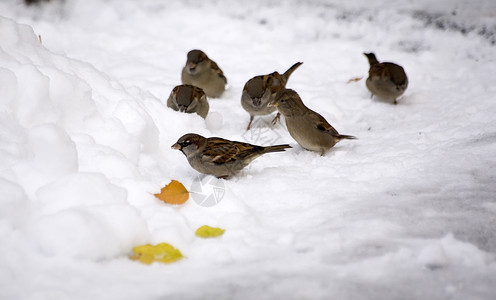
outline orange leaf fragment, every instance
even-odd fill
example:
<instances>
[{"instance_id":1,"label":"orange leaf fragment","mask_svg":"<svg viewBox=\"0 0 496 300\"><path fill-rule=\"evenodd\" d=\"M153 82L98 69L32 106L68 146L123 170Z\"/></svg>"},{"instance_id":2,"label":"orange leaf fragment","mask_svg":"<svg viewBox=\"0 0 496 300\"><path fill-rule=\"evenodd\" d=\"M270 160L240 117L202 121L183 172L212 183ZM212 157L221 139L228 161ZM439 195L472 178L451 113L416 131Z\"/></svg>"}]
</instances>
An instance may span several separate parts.
<instances>
[{"instance_id":1,"label":"orange leaf fragment","mask_svg":"<svg viewBox=\"0 0 496 300\"><path fill-rule=\"evenodd\" d=\"M346 82L348 83L360 81L363 77L355 77L350 79Z\"/></svg>"},{"instance_id":2,"label":"orange leaf fragment","mask_svg":"<svg viewBox=\"0 0 496 300\"><path fill-rule=\"evenodd\" d=\"M189 193L186 189L183 184L176 180L172 180L169 184L162 188L160 194L154 194L157 198L166 203L176 205L185 203L189 197Z\"/></svg>"}]
</instances>

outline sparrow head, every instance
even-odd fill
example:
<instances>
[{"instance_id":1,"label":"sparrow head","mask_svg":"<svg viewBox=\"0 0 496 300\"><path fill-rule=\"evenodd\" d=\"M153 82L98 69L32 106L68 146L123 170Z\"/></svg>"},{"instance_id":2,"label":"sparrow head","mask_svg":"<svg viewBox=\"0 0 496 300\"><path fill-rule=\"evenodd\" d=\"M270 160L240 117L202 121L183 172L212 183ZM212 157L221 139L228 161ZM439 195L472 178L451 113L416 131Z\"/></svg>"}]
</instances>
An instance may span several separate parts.
<instances>
[{"instance_id":1,"label":"sparrow head","mask_svg":"<svg viewBox=\"0 0 496 300\"><path fill-rule=\"evenodd\" d=\"M206 145L206 138L200 135L192 133L188 133L179 138L177 142L171 146L172 149L179 150L186 156L188 157L197 153L200 149Z\"/></svg>"},{"instance_id":2,"label":"sparrow head","mask_svg":"<svg viewBox=\"0 0 496 300\"><path fill-rule=\"evenodd\" d=\"M379 63L374 53L363 53L367 58L371 67L373 65Z\"/></svg>"},{"instance_id":3,"label":"sparrow head","mask_svg":"<svg viewBox=\"0 0 496 300\"><path fill-rule=\"evenodd\" d=\"M248 81L245 86L244 89L252 102L253 106L260 107L263 103L267 103L268 97L270 97L270 91L267 87L267 83L264 79L264 76L256 76Z\"/></svg>"},{"instance_id":4,"label":"sparrow head","mask_svg":"<svg viewBox=\"0 0 496 300\"><path fill-rule=\"evenodd\" d=\"M308 109L303 103L300 97L294 90L290 89L283 89L277 93L274 99L267 105L270 107L274 106L277 107L278 111L282 114L286 116L290 116L295 114L299 112L303 112Z\"/></svg>"},{"instance_id":5,"label":"sparrow head","mask_svg":"<svg viewBox=\"0 0 496 300\"><path fill-rule=\"evenodd\" d=\"M172 92L173 98L174 103L180 112L194 112L194 110L198 104L201 98L206 97L206 96L202 89L194 86L185 84L186 85L180 85L175 87Z\"/></svg>"},{"instance_id":6,"label":"sparrow head","mask_svg":"<svg viewBox=\"0 0 496 300\"><path fill-rule=\"evenodd\" d=\"M202 51L200 50L192 50L188 52L187 56L186 69L188 73L192 74L196 74L202 71L207 68L208 68L208 58L206 54Z\"/></svg>"}]
</instances>

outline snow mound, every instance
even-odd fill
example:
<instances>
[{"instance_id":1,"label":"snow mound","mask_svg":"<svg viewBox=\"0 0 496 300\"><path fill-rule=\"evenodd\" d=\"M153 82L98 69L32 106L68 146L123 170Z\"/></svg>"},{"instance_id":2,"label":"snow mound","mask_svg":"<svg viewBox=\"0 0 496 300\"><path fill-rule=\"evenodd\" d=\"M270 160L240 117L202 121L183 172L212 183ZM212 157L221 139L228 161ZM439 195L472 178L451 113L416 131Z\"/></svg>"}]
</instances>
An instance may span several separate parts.
<instances>
[{"instance_id":1,"label":"snow mound","mask_svg":"<svg viewBox=\"0 0 496 300\"><path fill-rule=\"evenodd\" d=\"M486 266L490 263L494 262L494 256L479 249L475 245L457 240L451 233L441 239L430 244L422 248L418 256L419 262L431 269L442 268L451 266L480 267Z\"/></svg>"},{"instance_id":2,"label":"snow mound","mask_svg":"<svg viewBox=\"0 0 496 300\"><path fill-rule=\"evenodd\" d=\"M140 174L132 162L136 162L140 153L156 146L157 134L150 116L126 101L129 97L125 91L91 66L51 52L42 45L30 26L17 24L13 21L2 17L0 21L0 32L2 43L0 52L2 91L6 91L1 103L2 119L0 123L2 159L2 214L11 225L25 228L26 238L33 241L43 252L52 256L91 259L107 259L125 255L137 244L144 243L149 239L148 229L138 210L129 205L126 189L114 185L106 175L106 169L98 170L99 161L105 161L109 152L120 158L108 159L106 166L119 173L120 177ZM32 217L21 216L21 210L30 206L34 208ZM98 167L88 167L94 161Z\"/></svg>"}]
</instances>

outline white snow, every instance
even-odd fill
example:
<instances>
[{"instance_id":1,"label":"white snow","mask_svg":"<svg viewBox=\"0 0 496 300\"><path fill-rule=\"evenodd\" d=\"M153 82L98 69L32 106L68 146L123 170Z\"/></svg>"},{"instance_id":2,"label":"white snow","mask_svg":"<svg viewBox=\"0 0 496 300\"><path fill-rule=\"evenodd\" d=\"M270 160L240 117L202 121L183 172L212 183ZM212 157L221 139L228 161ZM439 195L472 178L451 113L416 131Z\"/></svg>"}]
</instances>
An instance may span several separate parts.
<instances>
[{"instance_id":1,"label":"white snow","mask_svg":"<svg viewBox=\"0 0 496 300\"><path fill-rule=\"evenodd\" d=\"M493 0L455 1L400 0L389 3L377 0L327 1L207 1L57 0L27 7L19 0L0 0L0 299L496 299L496 4ZM191 187L198 175L180 152L169 148L182 135L189 132L260 144L290 143L294 149L261 157L226 184L222 201L214 207L199 207L192 198L182 206L168 206L152 196L173 178ZM249 116L240 106L241 88L252 76L285 70L298 60L304 63L288 81L309 107L321 113L340 133L358 136L358 140L341 142L324 156L301 149L282 125L269 126L272 116L256 119L255 128L246 133ZM208 119L169 110L164 103L173 87L180 83L180 72L189 49L201 48L224 69L230 87L220 99L211 99ZM366 76L369 66L362 52L375 52L379 60L402 64L411 84L397 106L370 97L363 80L347 83L350 78ZM168 242L185 254L185 259L172 264L143 265L128 258L134 246ZM195 237L194 231L203 224L227 229L221 238L204 240Z\"/></svg>"}]
</instances>

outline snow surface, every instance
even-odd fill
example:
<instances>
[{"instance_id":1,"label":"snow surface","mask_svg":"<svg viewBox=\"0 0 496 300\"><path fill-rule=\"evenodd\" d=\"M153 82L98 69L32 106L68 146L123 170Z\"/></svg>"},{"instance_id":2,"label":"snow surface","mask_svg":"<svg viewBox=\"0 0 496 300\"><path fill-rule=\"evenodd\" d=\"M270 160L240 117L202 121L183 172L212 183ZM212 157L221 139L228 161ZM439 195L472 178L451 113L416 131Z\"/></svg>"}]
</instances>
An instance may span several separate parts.
<instances>
[{"instance_id":1,"label":"snow surface","mask_svg":"<svg viewBox=\"0 0 496 300\"><path fill-rule=\"evenodd\" d=\"M25 7L21 1L0 0L0 299L496 299L496 45L496 3L492 0L468 1L391 1L339 1L308 0L304 1L198 1L66 0ZM290 143L294 149L260 157L234 179L225 182L225 193L219 205L204 208L191 200L179 207L167 206L152 196L173 178L190 187L198 176L180 152L169 149L178 138L188 132L262 144ZM287 84L297 91L308 106L322 114L340 133L358 136L357 141L343 141L324 156L303 150L291 138L283 125L267 126L273 116L259 118L252 131L245 131L250 116L240 107L241 88L251 76L285 70L297 61L304 62ZM180 82L180 73L188 50L201 48L224 69L230 86L221 99L211 99L208 119L177 113L164 105L172 88ZM370 97L363 81L347 83L350 78L366 76L369 67L362 52L374 51L380 60L397 62L405 68L411 82L397 106ZM127 259L135 245L170 242L187 257L177 263L145 265ZM222 238L203 240L194 236L195 229L206 224L227 229Z\"/></svg>"}]
</instances>

